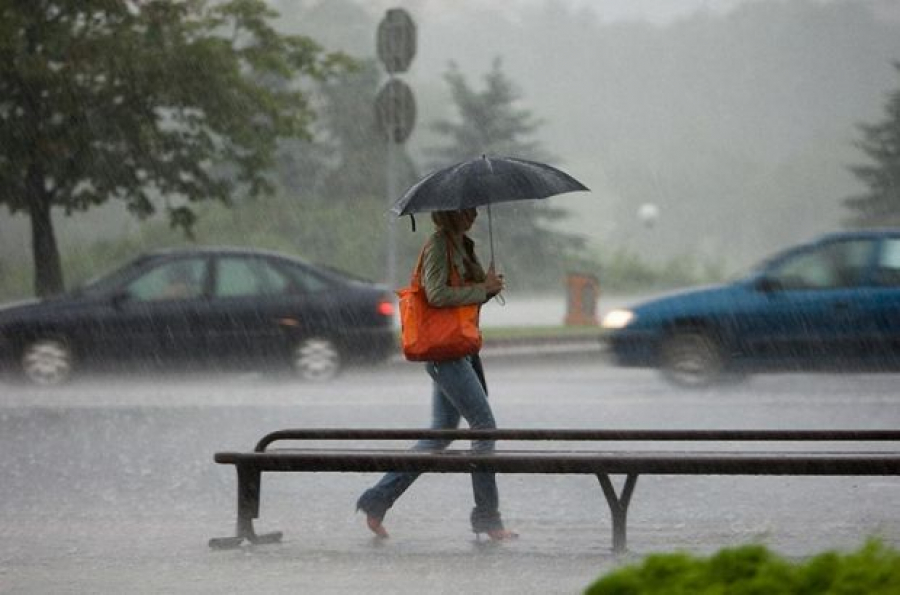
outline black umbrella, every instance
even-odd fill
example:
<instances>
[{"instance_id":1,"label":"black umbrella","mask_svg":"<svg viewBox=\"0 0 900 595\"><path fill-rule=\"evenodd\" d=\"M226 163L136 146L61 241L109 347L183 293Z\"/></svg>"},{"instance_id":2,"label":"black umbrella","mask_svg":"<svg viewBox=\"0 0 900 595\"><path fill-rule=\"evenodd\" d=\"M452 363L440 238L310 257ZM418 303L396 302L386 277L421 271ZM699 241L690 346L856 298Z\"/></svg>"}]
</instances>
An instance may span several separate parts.
<instances>
[{"instance_id":1,"label":"black umbrella","mask_svg":"<svg viewBox=\"0 0 900 595\"><path fill-rule=\"evenodd\" d=\"M406 191L390 210L399 216L420 212L457 210L482 206L488 207L491 260L493 264L494 254L491 212L491 204L530 199L540 199L568 192L589 190L583 184L564 172L544 163L509 157L483 157L463 162L435 171L421 179Z\"/></svg>"}]
</instances>

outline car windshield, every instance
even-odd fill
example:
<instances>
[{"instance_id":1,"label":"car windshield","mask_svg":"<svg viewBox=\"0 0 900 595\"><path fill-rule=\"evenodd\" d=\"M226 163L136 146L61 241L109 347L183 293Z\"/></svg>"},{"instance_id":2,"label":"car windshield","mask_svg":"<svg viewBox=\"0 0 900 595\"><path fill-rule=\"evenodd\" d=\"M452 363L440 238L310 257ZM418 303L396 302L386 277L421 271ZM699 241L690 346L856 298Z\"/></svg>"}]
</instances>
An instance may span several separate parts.
<instances>
[{"instance_id":1,"label":"car windshield","mask_svg":"<svg viewBox=\"0 0 900 595\"><path fill-rule=\"evenodd\" d=\"M305 263L301 263L293 260L281 260L277 262L278 268L291 278L295 285L303 291L312 293L325 290L332 286L340 283L340 277L324 269L314 269Z\"/></svg>"},{"instance_id":2,"label":"car windshield","mask_svg":"<svg viewBox=\"0 0 900 595\"><path fill-rule=\"evenodd\" d=\"M780 258L783 254L779 254L774 256L770 256L749 266L743 267L726 277L726 282L733 282L757 276L769 267L772 263Z\"/></svg>"},{"instance_id":3,"label":"car windshield","mask_svg":"<svg viewBox=\"0 0 900 595\"><path fill-rule=\"evenodd\" d=\"M740 269L736 272L728 277L727 281L731 282L758 276L773 266L777 262L782 260L792 254L798 251L797 246L792 248L780 251L770 255L750 266Z\"/></svg>"},{"instance_id":4,"label":"car windshield","mask_svg":"<svg viewBox=\"0 0 900 595\"><path fill-rule=\"evenodd\" d=\"M141 256L111 271L92 278L82 284L74 289L74 293L85 296L94 297L105 294L122 284L143 263L147 261L150 257L146 256Z\"/></svg>"},{"instance_id":5,"label":"car windshield","mask_svg":"<svg viewBox=\"0 0 900 595\"><path fill-rule=\"evenodd\" d=\"M371 279L356 275L329 265L321 263L316 263L320 270L334 280L345 282L353 282L365 284L370 284L372 283Z\"/></svg>"}]
</instances>

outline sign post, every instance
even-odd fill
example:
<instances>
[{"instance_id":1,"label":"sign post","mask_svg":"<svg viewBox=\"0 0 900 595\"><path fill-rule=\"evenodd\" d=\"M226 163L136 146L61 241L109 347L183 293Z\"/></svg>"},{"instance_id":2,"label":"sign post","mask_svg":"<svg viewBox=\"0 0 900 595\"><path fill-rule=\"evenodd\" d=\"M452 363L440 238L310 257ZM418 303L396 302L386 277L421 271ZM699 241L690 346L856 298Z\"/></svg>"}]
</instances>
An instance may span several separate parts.
<instances>
[{"instance_id":1,"label":"sign post","mask_svg":"<svg viewBox=\"0 0 900 595\"><path fill-rule=\"evenodd\" d=\"M398 197L398 145L403 144L408 138L414 126L416 114L415 101L412 91L406 83L394 75L407 71L416 51L416 27L410 15L402 8L388 9L377 30L376 45L377 54L389 76L387 81L378 92L375 103L376 121L383 132L387 143L386 178L386 192L389 207ZM388 217L386 283L392 288L396 283L396 220Z\"/></svg>"}]
</instances>

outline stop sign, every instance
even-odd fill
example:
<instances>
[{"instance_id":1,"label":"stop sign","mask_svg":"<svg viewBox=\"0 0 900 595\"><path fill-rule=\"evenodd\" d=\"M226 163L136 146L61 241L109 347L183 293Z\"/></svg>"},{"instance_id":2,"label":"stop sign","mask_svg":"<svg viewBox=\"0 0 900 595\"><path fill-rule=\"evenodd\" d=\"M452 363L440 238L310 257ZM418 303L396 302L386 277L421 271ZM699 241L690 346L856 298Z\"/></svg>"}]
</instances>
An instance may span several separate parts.
<instances>
[{"instance_id":1,"label":"stop sign","mask_svg":"<svg viewBox=\"0 0 900 595\"><path fill-rule=\"evenodd\" d=\"M387 10L385 16L378 26L377 35L377 55L384 64L388 73L406 72L416 52L416 30L414 22L408 13L402 9L396 8Z\"/></svg>"}]
</instances>

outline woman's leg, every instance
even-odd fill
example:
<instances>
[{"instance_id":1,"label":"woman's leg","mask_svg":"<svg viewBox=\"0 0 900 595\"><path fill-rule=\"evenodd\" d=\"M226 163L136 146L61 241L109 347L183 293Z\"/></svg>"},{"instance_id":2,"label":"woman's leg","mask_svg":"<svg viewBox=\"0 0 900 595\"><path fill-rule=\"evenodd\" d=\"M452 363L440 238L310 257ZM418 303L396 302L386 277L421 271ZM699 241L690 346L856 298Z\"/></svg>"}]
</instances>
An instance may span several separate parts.
<instances>
[{"instance_id":1,"label":"woman's leg","mask_svg":"<svg viewBox=\"0 0 900 595\"><path fill-rule=\"evenodd\" d=\"M494 429L496 425L483 384L469 358L442 362L428 363L427 369L446 399L467 422L472 429ZM475 505L471 515L472 529L477 533L502 531L503 527L499 511L499 497L494 473L484 472L472 473L472 480ZM473 441L473 450L480 452L491 452L494 448L494 440Z\"/></svg>"},{"instance_id":2,"label":"woman's leg","mask_svg":"<svg viewBox=\"0 0 900 595\"><path fill-rule=\"evenodd\" d=\"M385 474L377 484L362 494L357 503L357 510L361 509L372 519L379 521L375 528L371 520L369 524L371 529L380 535L387 536L382 527L380 532L376 527L380 527L380 521L395 502L412 484L420 474L411 472L390 472ZM437 383L433 383L432 396L432 429L452 429L458 427L460 419L460 414L457 410L445 397ZM447 440L420 440L413 446L411 450L444 450L451 442Z\"/></svg>"}]
</instances>

